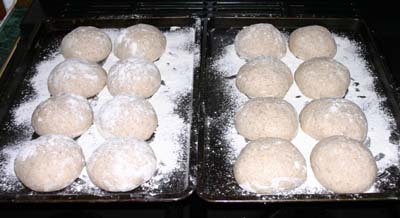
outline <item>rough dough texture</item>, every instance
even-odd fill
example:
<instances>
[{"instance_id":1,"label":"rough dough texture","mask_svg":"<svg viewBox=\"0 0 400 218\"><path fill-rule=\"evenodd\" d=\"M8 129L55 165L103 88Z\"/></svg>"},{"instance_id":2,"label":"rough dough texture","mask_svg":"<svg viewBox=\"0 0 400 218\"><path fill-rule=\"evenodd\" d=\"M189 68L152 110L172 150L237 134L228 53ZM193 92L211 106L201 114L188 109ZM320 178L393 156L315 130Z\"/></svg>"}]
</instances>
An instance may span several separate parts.
<instances>
[{"instance_id":1,"label":"rough dough texture","mask_svg":"<svg viewBox=\"0 0 400 218\"><path fill-rule=\"evenodd\" d=\"M348 100L340 98L326 98L324 99L314 100L304 107L300 114L300 122L302 130L307 134L317 140L321 140L321 139L336 135L343 135L360 141L364 141L367 135L368 127L367 120L363 112L359 106Z\"/></svg>"},{"instance_id":2,"label":"rough dough texture","mask_svg":"<svg viewBox=\"0 0 400 218\"><path fill-rule=\"evenodd\" d=\"M334 136L321 140L313 149L311 156L311 166L315 176L320 183L326 188L336 193L361 193L366 191L374 184L377 174L377 166L374 158L370 151L361 143L348 137L340 136Z\"/></svg>"},{"instance_id":3,"label":"rough dough texture","mask_svg":"<svg viewBox=\"0 0 400 218\"><path fill-rule=\"evenodd\" d=\"M328 58L313 58L302 63L297 69L295 73L295 80L301 92L306 96L310 98L315 99L331 97L342 97L345 95L348 88L350 84L350 73L348 69L342 64L332 59Z\"/></svg>"},{"instance_id":4,"label":"rough dough texture","mask_svg":"<svg viewBox=\"0 0 400 218\"><path fill-rule=\"evenodd\" d=\"M31 121L33 128L38 135L53 134L59 134L68 136L73 138L82 134L90 127L93 122L93 115L91 107L86 99L77 95L69 93L64 93L58 96L54 96L39 104L33 113Z\"/></svg>"},{"instance_id":5,"label":"rough dough texture","mask_svg":"<svg viewBox=\"0 0 400 218\"><path fill-rule=\"evenodd\" d=\"M154 132L158 124L157 116L151 104L147 101L138 97L127 95L118 95L104 104L100 109L98 114L96 115L95 122L97 128L102 136L106 138L115 137L134 137L143 140L149 139Z\"/></svg>"},{"instance_id":6,"label":"rough dough texture","mask_svg":"<svg viewBox=\"0 0 400 218\"><path fill-rule=\"evenodd\" d=\"M64 92L77 94L87 98L92 97L99 93L104 87L107 81L107 75L105 70L99 65L95 63L89 62L83 59L71 58L72 59L67 59L59 64L52 70L48 79L48 87L50 94L54 96Z\"/></svg>"},{"instance_id":7,"label":"rough dough texture","mask_svg":"<svg viewBox=\"0 0 400 218\"><path fill-rule=\"evenodd\" d=\"M68 186L78 178L85 164L84 156L80 146L73 139L60 135L46 135L23 144L15 160L14 165L15 174L22 183L29 188L35 191L42 192L48 192L60 190Z\"/></svg>"},{"instance_id":8,"label":"rough dough texture","mask_svg":"<svg viewBox=\"0 0 400 218\"><path fill-rule=\"evenodd\" d=\"M127 94L133 95L145 98L151 97L159 88L161 84L161 76L159 71L157 67L151 62L141 58L130 58L123 60L119 61L109 69L107 86L109 90L112 95Z\"/></svg>"},{"instance_id":9,"label":"rough dough texture","mask_svg":"<svg viewBox=\"0 0 400 218\"><path fill-rule=\"evenodd\" d=\"M107 141L103 144L93 153L88 162L87 166L87 170L89 177L94 184L104 190L112 192L123 192L133 190L151 178L155 174L157 161L153 151L147 143L133 138L114 138Z\"/></svg>"},{"instance_id":10,"label":"rough dough texture","mask_svg":"<svg viewBox=\"0 0 400 218\"><path fill-rule=\"evenodd\" d=\"M235 115L235 127L239 134L250 140L254 140L266 137L273 137L286 139L290 141L294 138L297 133L298 123L296 111L291 104L282 99L276 98L254 98L244 104Z\"/></svg>"},{"instance_id":11,"label":"rough dough texture","mask_svg":"<svg viewBox=\"0 0 400 218\"><path fill-rule=\"evenodd\" d=\"M271 57L266 57L264 58L258 58L244 64L240 69L236 78L236 85L239 90L246 95L251 98L258 97L278 97L283 98L286 94L293 82L293 77L291 72L287 65L278 59Z\"/></svg>"},{"instance_id":12,"label":"rough dough texture","mask_svg":"<svg viewBox=\"0 0 400 218\"><path fill-rule=\"evenodd\" d=\"M103 60L107 58L110 53L112 49L112 44L111 40L108 35L101 30L95 27L89 26L82 26L75 29L66 35L63 39L60 46L61 50L61 54L66 58L79 58L94 62L98 62Z\"/></svg>"},{"instance_id":13,"label":"rough dough texture","mask_svg":"<svg viewBox=\"0 0 400 218\"><path fill-rule=\"evenodd\" d=\"M236 35L234 44L237 53L241 58L249 60L257 57L264 56L272 56L278 58L282 58L286 53L286 43L284 38L280 31L272 25L267 23L261 23L248 26L243 29Z\"/></svg>"},{"instance_id":14,"label":"rough dough texture","mask_svg":"<svg viewBox=\"0 0 400 218\"><path fill-rule=\"evenodd\" d=\"M332 58L336 55L337 49L336 43L332 35L329 30L324 27L316 25L308 26L296 29L295 31L290 34L289 41L289 49L296 57L301 59L306 60L317 57L327 57Z\"/></svg>"},{"instance_id":15,"label":"rough dough texture","mask_svg":"<svg viewBox=\"0 0 400 218\"><path fill-rule=\"evenodd\" d=\"M307 175L307 171L305 159L296 147L287 140L276 138L264 138L249 143L241 152L234 166L234 176L240 187L248 191L263 194L270 194L294 189L305 182Z\"/></svg>"},{"instance_id":16,"label":"rough dough texture","mask_svg":"<svg viewBox=\"0 0 400 218\"><path fill-rule=\"evenodd\" d=\"M115 44L114 53L117 57L121 59L125 59L131 57L139 57L144 58L150 61L155 61L159 59L164 52L166 48L166 38L161 31L157 28L151 25L145 24L138 24L122 30L121 34L117 38Z\"/></svg>"}]
</instances>

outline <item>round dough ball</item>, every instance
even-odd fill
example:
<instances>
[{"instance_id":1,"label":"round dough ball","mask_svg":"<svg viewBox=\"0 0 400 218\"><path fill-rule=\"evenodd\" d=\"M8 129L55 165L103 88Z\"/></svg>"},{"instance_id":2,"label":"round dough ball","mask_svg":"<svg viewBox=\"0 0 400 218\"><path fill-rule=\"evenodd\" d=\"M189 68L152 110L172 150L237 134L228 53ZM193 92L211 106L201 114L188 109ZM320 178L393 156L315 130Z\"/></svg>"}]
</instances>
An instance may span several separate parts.
<instances>
[{"instance_id":1,"label":"round dough ball","mask_svg":"<svg viewBox=\"0 0 400 218\"><path fill-rule=\"evenodd\" d=\"M258 97L278 97L283 98L286 94L293 82L293 77L291 72L287 65L278 59L271 57L267 57L263 58L258 58L251 61L243 65L240 69L236 78L236 85L239 90L246 95L251 98Z\"/></svg>"},{"instance_id":2,"label":"round dough ball","mask_svg":"<svg viewBox=\"0 0 400 218\"><path fill-rule=\"evenodd\" d=\"M239 134L250 140L254 140L266 137L273 137L286 139L290 141L294 138L297 133L298 123L297 114L293 106L284 100L279 98L255 98L246 102L235 115L235 127Z\"/></svg>"},{"instance_id":3,"label":"round dough ball","mask_svg":"<svg viewBox=\"0 0 400 218\"><path fill-rule=\"evenodd\" d=\"M295 73L295 79L298 86L301 92L306 96L313 99L326 98L342 97L345 95L348 88L350 84L350 73L348 69L342 64L332 59L326 58L313 58L302 63L297 69Z\"/></svg>"},{"instance_id":4,"label":"round dough ball","mask_svg":"<svg viewBox=\"0 0 400 218\"><path fill-rule=\"evenodd\" d=\"M105 33L101 30L95 27L89 26L82 26L75 29L66 35L63 39L61 43L61 54L66 58L79 58L94 62L98 62L103 60L107 58L110 53L112 49L112 43L110 37Z\"/></svg>"},{"instance_id":5,"label":"round dough ball","mask_svg":"<svg viewBox=\"0 0 400 218\"><path fill-rule=\"evenodd\" d=\"M130 58L123 60L119 61L109 69L108 80L107 85L108 89L112 95L127 94L133 95L145 98L151 97L159 88L161 84L161 76L159 71L157 67L151 62L145 59L139 58Z\"/></svg>"},{"instance_id":6,"label":"round dough ball","mask_svg":"<svg viewBox=\"0 0 400 218\"><path fill-rule=\"evenodd\" d=\"M263 194L272 194L278 192L286 191L294 189L305 182L307 175L306 163L303 156L296 147L287 140L276 138L264 138L249 143L241 152L234 166L234 176L240 187L248 191Z\"/></svg>"},{"instance_id":7,"label":"round dough ball","mask_svg":"<svg viewBox=\"0 0 400 218\"><path fill-rule=\"evenodd\" d=\"M93 115L91 107L86 99L77 95L69 93L63 93L60 95L54 96L39 104L33 113L31 121L33 128L38 135L53 134L59 134L68 136L73 138L81 135L90 127L93 122Z\"/></svg>"},{"instance_id":8,"label":"round dough ball","mask_svg":"<svg viewBox=\"0 0 400 218\"><path fill-rule=\"evenodd\" d=\"M374 184L377 174L377 166L374 158L370 151L360 142L344 136L334 136L321 140L313 149L311 156L311 166L315 176L322 186L336 193L361 193L366 191Z\"/></svg>"},{"instance_id":9,"label":"round dough ball","mask_svg":"<svg viewBox=\"0 0 400 218\"><path fill-rule=\"evenodd\" d=\"M94 184L104 190L112 192L124 192L132 190L136 188L151 178L155 174L157 161L153 151L147 143L133 138L114 138L105 142L96 150L94 152L90 158L87 165L87 170L89 177Z\"/></svg>"},{"instance_id":10,"label":"round dough ball","mask_svg":"<svg viewBox=\"0 0 400 218\"><path fill-rule=\"evenodd\" d=\"M306 60L317 57L326 57L333 58L337 52L337 48L336 43L332 35L329 30L324 27L316 25L308 26L296 29L295 31L290 34L289 41L289 48L292 53L299 59Z\"/></svg>"},{"instance_id":11,"label":"round dough ball","mask_svg":"<svg viewBox=\"0 0 400 218\"><path fill-rule=\"evenodd\" d=\"M106 138L115 137L134 137L143 140L149 139L154 132L158 124L158 121L156 113L150 103L144 99L128 95L118 95L104 104L100 109L95 119L95 123L101 135Z\"/></svg>"},{"instance_id":12,"label":"round dough ball","mask_svg":"<svg viewBox=\"0 0 400 218\"><path fill-rule=\"evenodd\" d=\"M266 23L260 23L248 26L243 29L236 35L234 45L235 43L235 48L238 55L241 58L249 60L257 57L264 56L272 56L278 58L282 58L286 53L286 45L285 40L283 36L277 28L270 24Z\"/></svg>"},{"instance_id":13,"label":"round dough ball","mask_svg":"<svg viewBox=\"0 0 400 218\"><path fill-rule=\"evenodd\" d=\"M127 28L123 30L116 40L115 46L114 53L117 57L121 59L125 59L131 57L138 57L146 59L150 61L155 61L161 57L164 52L166 48L166 38L161 31L157 28L151 25L145 24L138 24Z\"/></svg>"},{"instance_id":14,"label":"round dough ball","mask_svg":"<svg viewBox=\"0 0 400 218\"><path fill-rule=\"evenodd\" d=\"M31 141L27 142L22 145L21 149L16 157L14 164L14 171L19 180L26 186L34 191L43 192L50 192L60 190L68 186L78 178L85 164L84 156L80 146L73 139L60 135L45 135Z\"/></svg>"},{"instance_id":15,"label":"round dough ball","mask_svg":"<svg viewBox=\"0 0 400 218\"><path fill-rule=\"evenodd\" d=\"M322 99L314 100L304 107L300 114L300 122L302 130L307 134L317 140L321 140L321 139L336 135L343 135L360 141L364 141L367 135L368 127L367 120L363 112L359 106L348 100L340 98L326 98Z\"/></svg>"},{"instance_id":16,"label":"round dough ball","mask_svg":"<svg viewBox=\"0 0 400 218\"><path fill-rule=\"evenodd\" d=\"M48 87L50 94L54 96L64 92L73 93L87 98L92 97L99 93L104 87L107 81L107 76L106 72L102 67L95 63L89 62L83 59L70 58L72 59L67 59L56 66L52 71L48 79Z\"/></svg>"}]
</instances>

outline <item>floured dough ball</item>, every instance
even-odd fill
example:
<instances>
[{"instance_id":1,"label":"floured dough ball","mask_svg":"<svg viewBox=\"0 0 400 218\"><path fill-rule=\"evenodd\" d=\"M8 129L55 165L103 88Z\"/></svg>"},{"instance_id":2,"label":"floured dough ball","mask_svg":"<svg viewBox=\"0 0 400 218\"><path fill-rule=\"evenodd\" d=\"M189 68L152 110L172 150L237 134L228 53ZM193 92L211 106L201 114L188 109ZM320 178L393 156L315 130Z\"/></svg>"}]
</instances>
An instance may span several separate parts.
<instances>
[{"instance_id":1,"label":"floured dough ball","mask_svg":"<svg viewBox=\"0 0 400 218\"><path fill-rule=\"evenodd\" d=\"M314 100L304 107L300 114L300 121L301 127L305 133L317 140L321 140L321 139L336 135L343 135L360 141L364 141L367 135L368 127L367 120L363 112L359 106L348 100L340 98L325 98L323 99Z\"/></svg>"},{"instance_id":2,"label":"floured dough ball","mask_svg":"<svg viewBox=\"0 0 400 218\"><path fill-rule=\"evenodd\" d=\"M295 79L298 86L301 92L307 97L315 99L331 97L343 97L345 94L350 84L350 73L348 69L342 64L332 59L326 58L313 58L302 63L297 69L295 73Z\"/></svg>"},{"instance_id":3,"label":"floured dough ball","mask_svg":"<svg viewBox=\"0 0 400 218\"><path fill-rule=\"evenodd\" d=\"M374 158L370 151L360 142L344 136L334 136L321 140L313 149L311 156L311 166L315 176L322 186L336 193L361 193L366 191L374 184L377 174L377 166Z\"/></svg>"},{"instance_id":4,"label":"floured dough ball","mask_svg":"<svg viewBox=\"0 0 400 218\"><path fill-rule=\"evenodd\" d=\"M296 57L301 59L306 60L317 57L326 57L333 58L337 52L337 48L336 43L332 35L329 30L324 27L316 25L308 26L296 29L295 31L290 34L289 41L289 49Z\"/></svg>"},{"instance_id":5,"label":"floured dough ball","mask_svg":"<svg viewBox=\"0 0 400 218\"><path fill-rule=\"evenodd\" d=\"M108 35L101 30L95 27L89 26L82 26L75 29L66 35L63 39L61 43L61 54L66 58L79 58L94 62L98 62L103 60L107 58L110 53L112 49L112 44L111 40Z\"/></svg>"},{"instance_id":6,"label":"floured dough ball","mask_svg":"<svg viewBox=\"0 0 400 218\"><path fill-rule=\"evenodd\" d=\"M145 59L139 58L130 58L119 61L109 69L108 80L107 85L108 89L112 95L127 94L133 95L145 98L151 97L159 88L161 84L161 76L159 71L156 65L149 61Z\"/></svg>"},{"instance_id":7,"label":"floured dough ball","mask_svg":"<svg viewBox=\"0 0 400 218\"><path fill-rule=\"evenodd\" d=\"M33 128L38 135L53 134L62 134L73 138L81 135L90 127L93 122L93 115L91 107L86 99L77 95L68 93L64 93L59 95L54 96L39 104L33 113L31 121Z\"/></svg>"},{"instance_id":8,"label":"floured dough ball","mask_svg":"<svg viewBox=\"0 0 400 218\"><path fill-rule=\"evenodd\" d=\"M50 94L54 96L64 92L77 94L87 98L92 97L99 93L104 87L107 81L107 75L105 71L102 67L95 63L89 62L83 59L70 58L72 59L67 59L56 66L52 71L48 79L48 87Z\"/></svg>"},{"instance_id":9,"label":"floured dough ball","mask_svg":"<svg viewBox=\"0 0 400 218\"><path fill-rule=\"evenodd\" d=\"M85 164L84 156L80 146L73 139L60 135L46 135L23 144L15 160L14 165L15 174L22 183L29 188L35 191L42 192L50 192L60 190L68 186L78 178Z\"/></svg>"},{"instance_id":10,"label":"floured dough ball","mask_svg":"<svg viewBox=\"0 0 400 218\"><path fill-rule=\"evenodd\" d=\"M114 53L117 57L121 59L125 59L131 57L138 57L146 59L150 61L155 61L161 57L164 52L166 48L166 38L161 31L157 28L151 25L145 24L138 24L127 28L123 30L116 40L115 44Z\"/></svg>"},{"instance_id":11,"label":"floured dough ball","mask_svg":"<svg viewBox=\"0 0 400 218\"><path fill-rule=\"evenodd\" d=\"M283 98L286 94L293 82L293 77L291 72L287 65L278 59L271 57L264 57L255 59L243 65L240 69L236 78L236 85L239 90L246 95L251 98L256 97L278 97Z\"/></svg>"},{"instance_id":12,"label":"floured dough ball","mask_svg":"<svg viewBox=\"0 0 400 218\"><path fill-rule=\"evenodd\" d=\"M240 187L248 191L263 194L270 194L294 189L305 182L307 175L306 163L304 158L297 148L287 140L276 138L264 138L249 143L241 152L234 166L234 176Z\"/></svg>"},{"instance_id":13,"label":"floured dough ball","mask_svg":"<svg viewBox=\"0 0 400 218\"><path fill-rule=\"evenodd\" d=\"M103 137L107 138L116 137L134 137L143 140L149 139L154 132L158 124L157 116L151 104L147 101L138 97L127 95L118 95L104 104L100 109L98 114L96 115L95 122L97 128Z\"/></svg>"},{"instance_id":14,"label":"floured dough ball","mask_svg":"<svg viewBox=\"0 0 400 218\"><path fill-rule=\"evenodd\" d=\"M297 114L293 106L284 100L279 98L255 98L246 102L235 115L235 127L239 134L250 140L254 140L266 137L272 137L281 138L289 140L293 139L297 133L298 123Z\"/></svg>"},{"instance_id":15,"label":"floured dough ball","mask_svg":"<svg viewBox=\"0 0 400 218\"><path fill-rule=\"evenodd\" d=\"M133 190L151 178L155 174L157 161L153 151L147 143L133 138L113 138L102 144L91 156L87 164L87 172L92 182L97 186L104 190L112 192L123 192Z\"/></svg>"},{"instance_id":16,"label":"floured dough ball","mask_svg":"<svg viewBox=\"0 0 400 218\"><path fill-rule=\"evenodd\" d=\"M266 56L272 56L278 58L282 58L286 53L286 45L285 40L283 36L277 28L270 24L266 23L260 23L248 26L244 28L236 35L234 44L237 53L239 57L249 60L257 57Z\"/></svg>"}]
</instances>

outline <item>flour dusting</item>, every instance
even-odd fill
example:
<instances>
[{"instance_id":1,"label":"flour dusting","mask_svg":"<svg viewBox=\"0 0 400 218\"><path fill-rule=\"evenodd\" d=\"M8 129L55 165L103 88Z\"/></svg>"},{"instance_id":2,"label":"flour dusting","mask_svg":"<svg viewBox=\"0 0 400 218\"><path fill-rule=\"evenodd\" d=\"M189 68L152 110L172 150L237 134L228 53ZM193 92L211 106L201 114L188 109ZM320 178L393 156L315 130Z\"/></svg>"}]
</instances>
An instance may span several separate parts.
<instances>
[{"instance_id":1,"label":"flour dusting","mask_svg":"<svg viewBox=\"0 0 400 218\"><path fill-rule=\"evenodd\" d=\"M391 137L394 120L393 116L385 110L382 106L386 98L377 94L374 82L377 79L372 73L368 63L363 55L363 48L361 44L344 36L333 34L335 40L337 44L337 55L333 58L346 66L349 70L351 75L351 83L345 98L352 101L362 108L367 118L369 126L367 140L364 142L369 148L377 160L378 170L378 175L383 174L389 168L394 166L398 168L399 159L398 146L398 142L392 142ZM234 44L228 44L223 50L213 63L212 69L215 69L215 74L217 78L221 78L223 86L222 92L227 96L231 109L224 111L220 117L207 117L207 125L225 126L223 139L228 143L223 149L228 152L225 157L226 167L232 167L240 152L247 143L245 139L238 134L234 126L234 117L235 113L248 99L244 94L239 92L235 85L235 77L240 67L246 62L237 56L235 49ZM330 194L318 182L313 174L310 164L310 155L313 148L317 141L306 134L299 128L298 135L291 141L300 151L305 157L307 164L307 178L306 182L296 189L288 192L280 193L280 195L289 196L295 194ZM294 82L284 99L293 105L297 112L300 113L303 107L312 100L304 96ZM288 50L282 61L287 64L293 74L297 68L303 61L297 58ZM251 193L242 190L235 185L227 186L227 192L235 191L238 195L251 195ZM367 193L380 193L381 191L376 185L380 183L385 183L385 178L378 177L376 184ZM279 199L279 195L266 196L256 195L262 199ZM220 121L221 117L228 117L229 123L218 124ZM224 175L233 179L233 175ZM222 195L226 194L224 189L224 193L219 193Z\"/></svg>"}]
</instances>

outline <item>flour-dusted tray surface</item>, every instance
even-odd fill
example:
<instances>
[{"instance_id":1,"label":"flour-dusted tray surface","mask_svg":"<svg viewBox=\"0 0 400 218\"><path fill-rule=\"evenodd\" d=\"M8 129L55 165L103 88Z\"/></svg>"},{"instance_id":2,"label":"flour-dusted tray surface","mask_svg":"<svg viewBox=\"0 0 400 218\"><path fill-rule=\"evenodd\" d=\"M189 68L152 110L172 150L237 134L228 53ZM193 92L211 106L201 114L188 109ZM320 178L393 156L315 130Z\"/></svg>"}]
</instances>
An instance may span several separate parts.
<instances>
[{"instance_id":1,"label":"flour-dusted tray surface","mask_svg":"<svg viewBox=\"0 0 400 218\"><path fill-rule=\"evenodd\" d=\"M192 147L192 120L194 95L193 84L194 75L199 65L199 41L200 21L196 19L142 19L138 21L120 21L116 28L112 26L107 26L107 22L103 20L100 27L110 36L113 42L123 27L127 27L139 22L152 24L160 28L167 39L167 47L165 53L155 63L161 72L162 84L158 91L148 100L153 105L158 117L158 127L149 142L154 151L157 158L157 172L149 181L132 191L123 193L112 193L103 191L97 187L90 181L85 168L78 179L71 185L60 191L49 193L37 193L26 188L19 182L14 173L13 162L22 142L38 137L31 126L31 115L36 106L50 96L47 87L47 78L53 67L65 59L60 53L59 47L62 37L74 28L68 27L62 30L49 28L45 28L39 33L41 38L37 43L30 63L30 67L23 77L21 88L17 91L16 98L0 126L1 131L0 150L0 199L23 201L35 199L39 201L166 201L182 199L194 190L194 176L191 171L194 166L191 159ZM95 149L105 141L93 124L85 133L76 139L83 149L86 161ZM112 97L106 87L96 97L89 99L95 117L102 105ZM111 53L109 57L101 63L106 72L118 59ZM83 22L80 26L89 24Z\"/></svg>"},{"instance_id":2,"label":"flour-dusted tray surface","mask_svg":"<svg viewBox=\"0 0 400 218\"><path fill-rule=\"evenodd\" d=\"M342 19L306 19L242 18L217 18L209 23L208 56L206 66L207 84L205 96L205 143L200 152L200 175L198 183L198 192L201 197L209 201L226 202L263 202L286 201L319 201L397 199L399 184L399 165L398 110L395 102L390 89L390 85L386 81L384 69L381 64L370 37L367 27L360 20ZM240 188L234 179L233 166L241 150L248 142L238 134L234 126L234 114L248 99L245 95L239 92L235 84L236 75L239 69L245 62L237 56L233 43L237 33L244 26L262 22L275 24L287 37L295 28L315 24L323 25L333 32L339 50L334 58L349 68L351 75L351 83L345 98L354 102L360 106L366 115L369 124L368 137L365 143L373 153L378 165L378 177L373 187L365 193L347 194L335 194L324 189L315 178L311 169L309 160L312 149L317 142L302 131L300 127L297 136L291 141L305 157L307 164L307 180L303 185L294 190L273 195L263 195L247 192ZM312 101L300 92L297 86L294 82L284 99L293 105L299 114L305 104ZM289 67L293 73L303 61L297 58L288 50L286 56L282 59Z\"/></svg>"}]
</instances>

